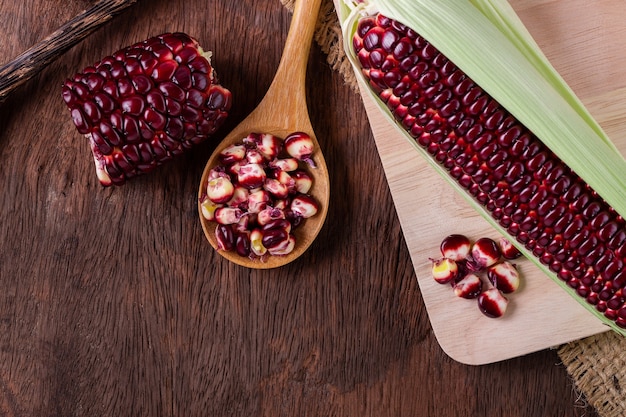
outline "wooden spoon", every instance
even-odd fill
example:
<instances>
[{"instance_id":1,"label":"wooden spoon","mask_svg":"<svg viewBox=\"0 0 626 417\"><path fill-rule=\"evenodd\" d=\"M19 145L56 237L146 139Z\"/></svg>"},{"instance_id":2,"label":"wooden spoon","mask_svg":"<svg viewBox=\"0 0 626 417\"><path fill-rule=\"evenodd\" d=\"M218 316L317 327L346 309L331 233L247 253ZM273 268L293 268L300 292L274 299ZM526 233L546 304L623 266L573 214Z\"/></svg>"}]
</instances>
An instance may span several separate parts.
<instances>
[{"instance_id":1,"label":"wooden spoon","mask_svg":"<svg viewBox=\"0 0 626 417\"><path fill-rule=\"evenodd\" d=\"M295 4L294 12L283 53L275 76L266 94L259 105L221 142L210 158L203 172L199 192L199 201L206 192L209 171L218 164L218 157L221 150L230 145L241 142L250 133L269 133L283 139L290 133L300 131L310 135L315 145L313 157L316 167L307 169L308 173L313 177L313 184L310 193L320 205L319 211L314 216L304 220L294 231L296 242L294 250L287 255L269 256L265 259L251 258L242 256L233 251L217 250L223 257L241 266L258 269L268 269L282 266L298 258L312 243L321 229L327 214L330 191L328 171L324 158L310 121L306 100L305 80L308 58L321 0L298 0ZM199 202L198 207L202 226L207 239L214 248L218 248L215 232L217 224L205 219Z\"/></svg>"}]
</instances>

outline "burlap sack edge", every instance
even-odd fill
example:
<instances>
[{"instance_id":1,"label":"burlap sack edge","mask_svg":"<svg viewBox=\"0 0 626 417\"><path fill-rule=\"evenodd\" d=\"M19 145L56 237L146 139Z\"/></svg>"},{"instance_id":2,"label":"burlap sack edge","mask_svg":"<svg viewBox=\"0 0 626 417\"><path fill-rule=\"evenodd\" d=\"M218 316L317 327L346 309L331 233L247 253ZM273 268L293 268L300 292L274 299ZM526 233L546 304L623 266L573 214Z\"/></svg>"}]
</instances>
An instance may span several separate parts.
<instances>
[{"instance_id":1,"label":"burlap sack edge","mask_svg":"<svg viewBox=\"0 0 626 417\"><path fill-rule=\"evenodd\" d=\"M612 330L603 333L583 339L565 344L556 348L558 355L573 381L577 390L584 394L585 398L597 411L602 417L623 417L626 412L626 397L624 392L626 380L626 339Z\"/></svg>"},{"instance_id":2,"label":"burlap sack edge","mask_svg":"<svg viewBox=\"0 0 626 417\"><path fill-rule=\"evenodd\" d=\"M626 389L626 339L614 332L609 331L604 333L561 345L554 348L572 380L574 387L578 392L583 394L587 402L593 406L602 417L623 417L626 413L626 398L624 390ZM358 84L350 63L344 53L340 26L333 2L329 0L323 0L314 37L315 42L319 45L323 53L327 55L327 61L331 68L339 72L348 86L358 94ZM288 10L293 11L295 0L279 0Z\"/></svg>"}]
</instances>

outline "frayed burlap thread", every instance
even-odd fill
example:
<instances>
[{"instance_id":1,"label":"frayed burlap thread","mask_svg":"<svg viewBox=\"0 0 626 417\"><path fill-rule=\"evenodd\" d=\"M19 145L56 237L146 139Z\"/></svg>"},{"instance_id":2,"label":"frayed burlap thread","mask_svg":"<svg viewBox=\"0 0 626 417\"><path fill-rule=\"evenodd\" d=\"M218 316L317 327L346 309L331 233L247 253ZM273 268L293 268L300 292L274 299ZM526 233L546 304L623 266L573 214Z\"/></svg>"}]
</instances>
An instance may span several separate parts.
<instances>
[{"instance_id":1,"label":"frayed burlap thread","mask_svg":"<svg viewBox=\"0 0 626 417\"><path fill-rule=\"evenodd\" d=\"M585 397L588 403L592 405L602 417L622 417L626 415L626 338L612 331L603 333L560 346L557 350L559 356L578 389Z\"/></svg>"},{"instance_id":2,"label":"frayed burlap thread","mask_svg":"<svg viewBox=\"0 0 626 417\"><path fill-rule=\"evenodd\" d=\"M626 417L626 338L611 331L603 333L556 347L557 354L566 368L575 386L576 390L583 394L587 402L594 407L602 417ZM314 37L315 42L319 45L323 53L327 55L327 61L330 66L341 74L345 82L353 91L358 92L358 84L352 68L343 49L343 41L339 22L332 0L323 0ZM279 0L288 9L293 12L294 0Z\"/></svg>"}]
</instances>

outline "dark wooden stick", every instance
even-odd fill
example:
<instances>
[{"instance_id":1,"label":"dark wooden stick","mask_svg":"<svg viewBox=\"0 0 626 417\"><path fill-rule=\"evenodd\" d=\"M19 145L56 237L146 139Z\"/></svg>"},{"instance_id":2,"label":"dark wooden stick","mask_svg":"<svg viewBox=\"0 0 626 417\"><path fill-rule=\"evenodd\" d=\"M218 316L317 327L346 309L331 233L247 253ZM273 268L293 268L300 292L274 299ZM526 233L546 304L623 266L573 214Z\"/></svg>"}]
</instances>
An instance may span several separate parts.
<instances>
[{"instance_id":1,"label":"dark wooden stick","mask_svg":"<svg viewBox=\"0 0 626 417\"><path fill-rule=\"evenodd\" d=\"M0 68L0 102L4 101L13 90L30 79L74 45L86 37L112 18L134 4L137 0L102 0L68 21L53 33L18 56L12 61Z\"/></svg>"}]
</instances>

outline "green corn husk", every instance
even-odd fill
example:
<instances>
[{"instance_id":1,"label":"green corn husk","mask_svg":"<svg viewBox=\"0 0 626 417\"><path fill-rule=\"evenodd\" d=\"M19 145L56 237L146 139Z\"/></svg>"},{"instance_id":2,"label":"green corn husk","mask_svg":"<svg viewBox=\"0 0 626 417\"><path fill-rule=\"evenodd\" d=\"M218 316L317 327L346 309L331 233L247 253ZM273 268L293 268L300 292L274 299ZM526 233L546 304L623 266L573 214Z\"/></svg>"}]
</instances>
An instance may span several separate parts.
<instances>
[{"instance_id":1,"label":"green corn husk","mask_svg":"<svg viewBox=\"0 0 626 417\"><path fill-rule=\"evenodd\" d=\"M338 4L337 11L342 27L345 51L353 66L357 77L367 86L351 44L360 17L377 11L414 29L463 71L532 132L622 216L626 216L626 160L575 94L550 63L506 0L371 0L358 4ZM448 172L435 162L396 121L390 110L372 91L367 91L388 119L426 159L492 226L505 236L510 236L469 194L450 178ZM542 270L592 313L617 332L626 336L626 330L619 327L579 296L523 246L518 245L520 250Z\"/></svg>"}]
</instances>

